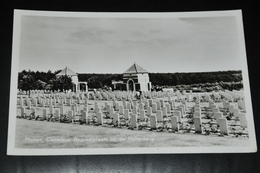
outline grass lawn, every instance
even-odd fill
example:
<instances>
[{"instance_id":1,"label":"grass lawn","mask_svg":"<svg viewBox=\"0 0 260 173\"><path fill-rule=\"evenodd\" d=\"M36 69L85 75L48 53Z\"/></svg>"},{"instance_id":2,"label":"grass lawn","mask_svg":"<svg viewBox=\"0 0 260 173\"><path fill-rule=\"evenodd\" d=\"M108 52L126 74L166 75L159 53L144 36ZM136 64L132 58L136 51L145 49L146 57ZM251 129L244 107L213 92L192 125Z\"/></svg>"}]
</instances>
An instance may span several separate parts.
<instances>
[{"instance_id":1,"label":"grass lawn","mask_svg":"<svg viewBox=\"0 0 260 173\"><path fill-rule=\"evenodd\" d=\"M87 125L65 124L53 122L40 121L21 119L17 119L15 148L20 148L90 148L102 148L147 147L200 147L233 146L249 146L249 139L241 137L237 138L233 137L221 137L213 135L207 136L199 134L181 134L166 132L140 131L136 130L120 129L113 127L107 127Z\"/></svg>"}]
</instances>

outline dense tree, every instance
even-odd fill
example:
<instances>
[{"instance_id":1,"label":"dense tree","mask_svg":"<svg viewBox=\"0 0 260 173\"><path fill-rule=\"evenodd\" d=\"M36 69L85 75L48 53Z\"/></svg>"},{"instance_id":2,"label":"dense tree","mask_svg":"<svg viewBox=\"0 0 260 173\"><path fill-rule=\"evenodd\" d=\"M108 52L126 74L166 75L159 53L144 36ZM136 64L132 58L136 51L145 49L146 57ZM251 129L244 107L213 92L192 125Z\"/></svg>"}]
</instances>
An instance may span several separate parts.
<instances>
[{"instance_id":1,"label":"dense tree","mask_svg":"<svg viewBox=\"0 0 260 173\"><path fill-rule=\"evenodd\" d=\"M62 90L60 91L66 90L73 89L73 85L72 80L71 78L65 75L63 76L53 78L50 82L52 91L53 90Z\"/></svg>"},{"instance_id":2,"label":"dense tree","mask_svg":"<svg viewBox=\"0 0 260 173\"><path fill-rule=\"evenodd\" d=\"M100 81L98 76L94 76L92 77L87 80L88 83L88 87L91 88L102 88L103 86L102 82Z\"/></svg>"},{"instance_id":3,"label":"dense tree","mask_svg":"<svg viewBox=\"0 0 260 173\"><path fill-rule=\"evenodd\" d=\"M34 89L42 90L46 88L45 87L47 83L40 80L37 80L35 83L35 88Z\"/></svg>"},{"instance_id":4,"label":"dense tree","mask_svg":"<svg viewBox=\"0 0 260 173\"><path fill-rule=\"evenodd\" d=\"M243 88L242 77L241 71L219 71L217 72L183 73L149 73L150 80L154 86L166 87L170 87L190 89L193 87L201 87L210 90L216 86L219 86L220 88L232 90L230 89L236 89ZM34 72L29 70L27 71L24 70L18 74L18 88L23 90L38 89L72 89L72 84L71 79L65 78L56 78L56 74L62 70L58 70L54 72L49 71L47 72L40 72L38 71ZM112 87L112 80L118 81L123 79L123 74L96 74L78 74L79 81L88 81L88 88L101 88L104 86Z\"/></svg>"},{"instance_id":5,"label":"dense tree","mask_svg":"<svg viewBox=\"0 0 260 173\"><path fill-rule=\"evenodd\" d=\"M29 91L29 97L30 95L30 90L34 89L35 87L35 80L33 76L34 75L27 74L25 75L23 75L22 78L18 83L18 88L26 91Z\"/></svg>"}]
</instances>

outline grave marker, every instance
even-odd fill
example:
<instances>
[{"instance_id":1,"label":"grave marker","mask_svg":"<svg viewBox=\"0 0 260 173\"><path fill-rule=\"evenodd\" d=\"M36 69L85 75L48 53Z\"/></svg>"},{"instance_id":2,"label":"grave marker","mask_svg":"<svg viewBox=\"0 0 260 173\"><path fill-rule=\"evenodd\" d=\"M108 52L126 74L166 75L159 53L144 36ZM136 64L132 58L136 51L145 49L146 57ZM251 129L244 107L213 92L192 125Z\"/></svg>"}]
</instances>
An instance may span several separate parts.
<instances>
[{"instance_id":1,"label":"grave marker","mask_svg":"<svg viewBox=\"0 0 260 173\"><path fill-rule=\"evenodd\" d=\"M194 107L194 111L201 112L201 111L200 107Z\"/></svg>"},{"instance_id":2,"label":"grave marker","mask_svg":"<svg viewBox=\"0 0 260 173\"><path fill-rule=\"evenodd\" d=\"M156 129L157 129L157 123L156 125L157 119L155 115L151 115L150 118L150 122L151 128Z\"/></svg>"},{"instance_id":3,"label":"grave marker","mask_svg":"<svg viewBox=\"0 0 260 173\"><path fill-rule=\"evenodd\" d=\"M160 99L160 104L162 108L164 105L164 100Z\"/></svg>"},{"instance_id":4,"label":"grave marker","mask_svg":"<svg viewBox=\"0 0 260 173\"><path fill-rule=\"evenodd\" d=\"M124 108L127 108L127 105L125 100L123 100L123 104Z\"/></svg>"},{"instance_id":5,"label":"grave marker","mask_svg":"<svg viewBox=\"0 0 260 173\"><path fill-rule=\"evenodd\" d=\"M225 118L220 118L218 119L217 120L217 124L219 125L220 131L221 134L228 135L229 134L228 130L227 119Z\"/></svg>"},{"instance_id":6,"label":"grave marker","mask_svg":"<svg viewBox=\"0 0 260 173\"><path fill-rule=\"evenodd\" d=\"M118 126L120 123L119 114L118 113L114 113L113 116L113 125Z\"/></svg>"},{"instance_id":7,"label":"grave marker","mask_svg":"<svg viewBox=\"0 0 260 173\"><path fill-rule=\"evenodd\" d=\"M157 110L161 110L161 102L158 101L156 102Z\"/></svg>"},{"instance_id":8,"label":"grave marker","mask_svg":"<svg viewBox=\"0 0 260 173\"><path fill-rule=\"evenodd\" d=\"M89 112L83 111L82 112L82 119L83 121L87 121L88 113Z\"/></svg>"},{"instance_id":9,"label":"grave marker","mask_svg":"<svg viewBox=\"0 0 260 173\"><path fill-rule=\"evenodd\" d=\"M229 112L232 113L233 113L234 107L233 105L229 105L228 108Z\"/></svg>"},{"instance_id":10,"label":"grave marker","mask_svg":"<svg viewBox=\"0 0 260 173\"><path fill-rule=\"evenodd\" d=\"M172 130L175 131L179 131L179 122L178 124L179 121L177 116L172 116L171 119Z\"/></svg>"},{"instance_id":11,"label":"grave marker","mask_svg":"<svg viewBox=\"0 0 260 173\"><path fill-rule=\"evenodd\" d=\"M28 109L31 109L31 102L28 100L27 106L28 104Z\"/></svg>"},{"instance_id":12,"label":"grave marker","mask_svg":"<svg viewBox=\"0 0 260 173\"><path fill-rule=\"evenodd\" d=\"M119 103L117 101L115 108L116 111L120 110L119 109Z\"/></svg>"},{"instance_id":13,"label":"grave marker","mask_svg":"<svg viewBox=\"0 0 260 173\"><path fill-rule=\"evenodd\" d=\"M101 112L101 110L98 106L95 110L95 113L97 113Z\"/></svg>"},{"instance_id":14,"label":"grave marker","mask_svg":"<svg viewBox=\"0 0 260 173\"><path fill-rule=\"evenodd\" d=\"M137 116L138 115L134 114L129 115L131 116L130 121L130 123L133 128L137 128L138 127L137 122Z\"/></svg>"},{"instance_id":15,"label":"grave marker","mask_svg":"<svg viewBox=\"0 0 260 173\"><path fill-rule=\"evenodd\" d=\"M156 114L157 120L158 122L162 122L163 121L163 117L162 112L161 110L157 110Z\"/></svg>"},{"instance_id":16,"label":"grave marker","mask_svg":"<svg viewBox=\"0 0 260 173\"><path fill-rule=\"evenodd\" d=\"M213 108L212 111L214 117L215 117L215 113L219 112L219 109L217 108Z\"/></svg>"},{"instance_id":17,"label":"grave marker","mask_svg":"<svg viewBox=\"0 0 260 173\"><path fill-rule=\"evenodd\" d=\"M145 104L141 103L139 105L139 111L142 110L144 110L144 105Z\"/></svg>"},{"instance_id":18,"label":"grave marker","mask_svg":"<svg viewBox=\"0 0 260 173\"><path fill-rule=\"evenodd\" d=\"M193 117L194 115L194 119L196 117L197 118L201 118L201 113L199 111L195 111Z\"/></svg>"},{"instance_id":19,"label":"grave marker","mask_svg":"<svg viewBox=\"0 0 260 173\"><path fill-rule=\"evenodd\" d=\"M59 121L60 117L60 110L56 109L55 112L55 119L58 119Z\"/></svg>"},{"instance_id":20,"label":"grave marker","mask_svg":"<svg viewBox=\"0 0 260 173\"><path fill-rule=\"evenodd\" d=\"M144 121L145 117L145 111L143 110L138 111L140 112L140 116L139 119L143 121Z\"/></svg>"},{"instance_id":21,"label":"grave marker","mask_svg":"<svg viewBox=\"0 0 260 173\"><path fill-rule=\"evenodd\" d=\"M109 113L112 117L114 113L114 109L112 108L109 109Z\"/></svg>"},{"instance_id":22,"label":"grave marker","mask_svg":"<svg viewBox=\"0 0 260 173\"><path fill-rule=\"evenodd\" d=\"M47 109L45 107L43 110L43 120L46 120L47 116Z\"/></svg>"},{"instance_id":23,"label":"grave marker","mask_svg":"<svg viewBox=\"0 0 260 173\"><path fill-rule=\"evenodd\" d=\"M127 109L129 109L130 111L131 107L131 103L128 102L127 105Z\"/></svg>"},{"instance_id":24,"label":"grave marker","mask_svg":"<svg viewBox=\"0 0 260 173\"><path fill-rule=\"evenodd\" d=\"M177 116L178 117L178 121L181 122L182 122L181 113L180 111L173 111L173 116Z\"/></svg>"},{"instance_id":25,"label":"grave marker","mask_svg":"<svg viewBox=\"0 0 260 173\"><path fill-rule=\"evenodd\" d=\"M185 115L186 107L184 104L182 104L178 106L183 108L183 112Z\"/></svg>"},{"instance_id":26,"label":"grave marker","mask_svg":"<svg viewBox=\"0 0 260 173\"><path fill-rule=\"evenodd\" d=\"M155 113L156 113L157 109L157 107L156 103L153 103L152 106L152 112Z\"/></svg>"},{"instance_id":27,"label":"grave marker","mask_svg":"<svg viewBox=\"0 0 260 173\"><path fill-rule=\"evenodd\" d=\"M54 97L53 101L53 105L56 106L56 99Z\"/></svg>"},{"instance_id":28,"label":"grave marker","mask_svg":"<svg viewBox=\"0 0 260 173\"><path fill-rule=\"evenodd\" d=\"M211 106L212 111L213 109L217 109L218 108L217 105L213 104Z\"/></svg>"},{"instance_id":29,"label":"grave marker","mask_svg":"<svg viewBox=\"0 0 260 173\"><path fill-rule=\"evenodd\" d=\"M181 116L183 119L184 115L183 107L180 107L176 109L176 110L181 112Z\"/></svg>"},{"instance_id":30,"label":"grave marker","mask_svg":"<svg viewBox=\"0 0 260 173\"><path fill-rule=\"evenodd\" d=\"M72 122L73 115L73 111L71 110L69 110L68 113L68 121L71 122Z\"/></svg>"},{"instance_id":31,"label":"grave marker","mask_svg":"<svg viewBox=\"0 0 260 173\"><path fill-rule=\"evenodd\" d=\"M149 106L152 107L153 101L152 99L147 100L149 101Z\"/></svg>"},{"instance_id":32,"label":"grave marker","mask_svg":"<svg viewBox=\"0 0 260 173\"><path fill-rule=\"evenodd\" d=\"M85 106L83 107L83 111L84 111L88 112L88 108L89 107Z\"/></svg>"},{"instance_id":33,"label":"grave marker","mask_svg":"<svg viewBox=\"0 0 260 173\"><path fill-rule=\"evenodd\" d=\"M37 114L36 109L37 108L31 108L31 113L34 114L34 118L36 118L36 112Z\"/></svg>"},{"instance_id":34,"label":"grave marker","mask_svg":"<svg viewBox=\"0 0 260 173\"><path fill-rule=\"evenodd\" d=\"M152 114L152 109L153 108L149 107L147 109L147 116L151 116Z\"/></svg>"},{"instance_id":35,"label":"grave marker","mask_svg":"<svg viewBox=\"0 0 260 173\"><path fill-rule=\"evenodd\" d=\"M128 120L130 118L129 115L129 110L128 109L124 109L124 118Z\"/></svg>"},{"instance_id":36,"label":"grave marker","mask_svg":"<svg viewBox=\"0 0 260 173\"><path fill-rule=\"evenodd\" d=\"M20 107L23 107L24 103L23 105L23 100L21 95L20 98Z\"/></svg>"},{"instance_id":37,"label":"grave marker","mask_svg":"<svg viewBox=\"0 0 260 173\"><path fill-rule=\"evenodd\" d=\"M163 118L164 117L168 117L167 110L167 108L166 107L162 107Z\"/></svg>"},{"instance_id":38,"label":"grave marker","mask_svg":"<svg viewBox=\"0 0 260 173\"><path fill-rule=\"evenodd\" d=\"M149 104L147 100L145 101L144 102L144 109L146 109L146 111L149 106Z\"/></svg>"},{"instance_id":39,"label":"grave marker","mask_svg":"<svg viewBox=\"0 0 260 173\"><path fill-rule=\"evenodd\" d=\"M25 108L23 107L21 107L21 117L22 117L26 116L24 115L25 113Z\"/></svg>"},{"instance_id":40,"label":"grave marker","mask_svg":"<svg viewBox=\"0 0 260 173\"><path fill-rule=\"evenodd\" d=\"M133 106L132 112L133 114L137 114L137 106Z\"/></svg>"},{"instance_id":41,"label":"grave marker","mask_svg":"<svg viewBox=\"0 0 260 173\"><path fill-rule=\"evenodd\" d=\"M60 109L60 114L63 115L65 114L64 110L64 106L61 106Z\"/></svg>"},{"instance_id":42,"label":"grave marker","mask_svg":"<svg viewBox=\"0 0 260 173\"><path fill-rule=\"evenodd\" d=\"M106 107L107 112L110 112L111 106L111 104L110 106L107 102Z\"/></svg>"},{"instance_id":43,"label":"grave marker","mask_svg":"<svg viewBox=\"0 0 260 173\"><path fill-rule=\"evenodd\" d=\"M52 105L49 107L49 111L52 116L54 113L54 109Z\"/></svg>"},{"instance_id":44,"label":"grave marker","mask_svg":"<svg viewBox=\"0 0 260 173\"><path fill-rule=\"evenodd\" d=\"M242 113L239 113L238 115L241 127L247 128L247 125L246 114Z\"/></svg>"},{"instance_id":45,"label":"grave marker","mask_svg":"<svg viewBox=\"0 0 260 173\"><path fill-rule=\"evenodd\" d=\"M169 104L165 104L166 108L166 112L169 113L171 112L171 109Z\"/></svg>"},{"instance_id":46,"label":"grave marker","mask_svg":"<svg viewBox=\"0 0 260 173\"><path fill-rule=\"evenodd\" d=\"M234 110L233 108L233 113L235 118L236 118L240 117L238 115L240 114L240 110L235 108Z\"/></svg>"},{"instance_id":47,"label":"grave marker","mask_svg":"<svg viewBox=\"0 0 260 173\"><path fill-rule=\"evenodd\" d=\"M220 118L223 118L223 113L221 112L215 112L213 115L216 120Z\"/></svg>"},{"instance_id":48,"label":"grave marker","mask_svg":"<svg viewBox=\"0 0 260 173\"><path fill-rule=\"evenodd\" d=\"M199 117L195 117L194 120L195 132L198 133L202 133L201 122L201 118Z\"/></svg>"},{"instance_id":49,"label":"grave marker","mask_svg":"<svg viewBox=\"0 0 260 173\"><path fill-rule=\"evenodd\" d=\"M169 101L169 104L172 111L176 106L174 101Z\"/></svg>"},{"instance_id":50,"label":"grave marker","mask_svg":"<svg viewBox=\"0 0 260 173\"><path fill-rule=\"evenodd\" d=\"M103 125L103 119L102 114L103 113L99 112L97 114L97 124L99 125Z\"/></svg>"},{"instance_id":51,"label":"grave marker","mask_svg":"<svg viewBox=\"0 0 260 173\"><path fill-rule=\"evenodd\" d=\"M119 114L122 115L123 115L124 111L124 107L125 106L121 105L119 107Z\"/></svg>"}]
</instances>

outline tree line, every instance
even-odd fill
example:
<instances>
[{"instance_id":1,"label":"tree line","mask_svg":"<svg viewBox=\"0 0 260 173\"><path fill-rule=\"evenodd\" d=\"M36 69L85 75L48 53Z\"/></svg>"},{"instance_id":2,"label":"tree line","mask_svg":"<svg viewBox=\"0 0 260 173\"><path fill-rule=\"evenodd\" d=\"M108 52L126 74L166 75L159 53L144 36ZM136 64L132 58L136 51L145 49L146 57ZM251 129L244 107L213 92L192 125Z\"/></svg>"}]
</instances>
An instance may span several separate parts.
<instances>
[{"instance_id":1,"label":"tree line","mask_svg":"<svg viewBox=\"0 0 260 173\"><path fill-rule=\"evenodd\" d=\"M243 88L242 75L242 71L219 71L217 72L203 72L175 73L149 73L149 77L151 82L153 86L166 87L181 88L204 87L213 87L218 86L225 89L239 89ZM27 71L24 70L18 74L18 89L26 90L35 89L59 90L68 89L72 89L72 82L70 78L65 76L58 78L55 76L62 70L59 70L52 72L50 70L47 72L31 71L29 70ZM83 74L78 74L79 81L84 81L88 82L88 88L95 88L112 87L112 80L118 81L123 79L123 74L99 74L91 73L85 74L81 73Z\"/></svg>"},{"instance_id":2,"label":"tree line","mask_svg":"<svg viewBox=\"0 0 260 173\"><path fill-rule=\"evenodd\" d=\"M226 82L238 82L242 81L242 72L240 71L220 71L216 72L206 72L186 73L150 73L149 76L151 82L152 80L153 85L160 85L158 86L167 85L174 85L172 86L179 85L187 85L203 83L207 83Z\"/></svg>"}]
</instances>

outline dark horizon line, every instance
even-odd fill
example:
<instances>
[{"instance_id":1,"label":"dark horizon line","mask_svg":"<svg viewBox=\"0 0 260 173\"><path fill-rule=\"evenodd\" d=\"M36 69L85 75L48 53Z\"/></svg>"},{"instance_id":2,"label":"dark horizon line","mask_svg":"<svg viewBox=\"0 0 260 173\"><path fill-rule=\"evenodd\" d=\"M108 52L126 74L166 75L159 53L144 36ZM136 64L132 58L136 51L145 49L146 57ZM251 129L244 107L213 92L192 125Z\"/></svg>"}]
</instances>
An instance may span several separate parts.
<instances>
[{"instance_id":1,"label":"dark horizon line","mask_svg":"<svg viewBox=\"0 0 260 173\"><path fill-rule=\"evenodd\" d=\"M193 72L148 72L148 74L170 74L181 73L179 74L184 73L207 73L222 72L237 71L242 72L242 70L224 70L220 71L209 71ZM96 72L98 73L92 72L94 73L88 72L90 73L75 73L78 74L124 74L124 72L120 73L102 73ZM24 71L29 72L27 71L36 72L42 72L47 73L49 71L52 73L56 72L54 71L59 71L57 70L53 71L49 70L47 72L41 71L32 71L29 69L30 70L25 71L27 70L23 70L17 73L22 73L22 71ZM61 68L60 70L62 70Z\"/></svg>"}]
</instances>

